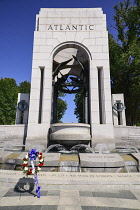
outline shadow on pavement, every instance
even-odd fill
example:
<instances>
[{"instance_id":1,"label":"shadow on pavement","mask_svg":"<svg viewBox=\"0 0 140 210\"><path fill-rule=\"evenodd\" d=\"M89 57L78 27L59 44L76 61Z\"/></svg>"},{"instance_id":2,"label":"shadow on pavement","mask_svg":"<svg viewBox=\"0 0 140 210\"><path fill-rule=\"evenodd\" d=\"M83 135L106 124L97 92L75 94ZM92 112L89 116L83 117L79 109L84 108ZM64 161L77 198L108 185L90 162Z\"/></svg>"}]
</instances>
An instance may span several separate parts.
<instances>
[{"instance_id":1,"label":"shadow on pavement","mask_svg":"<svg viewBox=\"0 0 140 210\"><path fill-rule=\"evenodd\" d=\"M23 177L22 179L21 177L15 186L14 190L15 192L24 193L29 193L35 196L38 196L36 194L32 192L34 190L34 186L35 184L34 183L34 179L33 178L29 178Z\"/></svg>"}]
</instances>

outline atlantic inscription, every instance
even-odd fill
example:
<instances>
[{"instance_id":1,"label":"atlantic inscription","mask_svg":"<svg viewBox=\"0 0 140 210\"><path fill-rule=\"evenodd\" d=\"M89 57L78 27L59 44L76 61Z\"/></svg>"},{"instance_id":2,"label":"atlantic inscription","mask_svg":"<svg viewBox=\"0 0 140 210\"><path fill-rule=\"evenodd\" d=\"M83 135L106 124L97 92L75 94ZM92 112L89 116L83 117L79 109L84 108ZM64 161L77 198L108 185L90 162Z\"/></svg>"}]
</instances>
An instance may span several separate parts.
<instances>
[{"instance_id":1,"label":"atlantic inscription","mask_svg":"<svg viewBox=\"0 0 140 210\"><path fill-rule=\"evenodd\" d=\"M87 30L91 31L89 30L94 30L94 25L75 25L77 24L71 25L65 25L59 24L57 25L47 25L47 30L50 31L54 31L52 30L57 31L57 30L60 31L89 31Z\"/></svg>"}]
</instances>

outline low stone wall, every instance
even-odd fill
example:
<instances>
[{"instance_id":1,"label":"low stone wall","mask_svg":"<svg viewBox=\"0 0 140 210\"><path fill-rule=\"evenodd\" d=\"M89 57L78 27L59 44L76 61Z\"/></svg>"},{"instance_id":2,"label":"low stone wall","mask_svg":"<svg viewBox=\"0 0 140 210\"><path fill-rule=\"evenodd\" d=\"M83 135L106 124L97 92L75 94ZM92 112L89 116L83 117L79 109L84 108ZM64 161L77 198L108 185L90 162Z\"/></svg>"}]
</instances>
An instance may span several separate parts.
<instances>
[{"instance_id":1,"label":"low stone wall","mask_svg":"<svg viewBox=\"0 0 140 210\"><path fill-rule=\"evenodd\" d=\"M119 125L121 126L114 126L114 133L115 137L116 145L118 144L119 145L129 145L136 146L140 147L140 127L132 126L123 126Z\"/></svg>"},{"instance_id":2,"label":"low stone wall","mask_svg":"<svg viewBox=\"0 0 140 210\"><path fill-rule=\"evenodd\" d=\"M22 145L24 140L24 136L26 136L27 129L26 125L0 125L0 147L4 147L2 146L10 144L15 144Z\"/></svg>"},{"instance_id":3,"label":"low stone wall","mask_svg":"<svg viewBox=\"0 0 140 210\"><path fill-rule=\"evenodd\" d=\"M9 138L11 139L20 138L24 136L25 130L25 125L0 125L0 139L9 139Z\"/></svg>"}]
</instances>

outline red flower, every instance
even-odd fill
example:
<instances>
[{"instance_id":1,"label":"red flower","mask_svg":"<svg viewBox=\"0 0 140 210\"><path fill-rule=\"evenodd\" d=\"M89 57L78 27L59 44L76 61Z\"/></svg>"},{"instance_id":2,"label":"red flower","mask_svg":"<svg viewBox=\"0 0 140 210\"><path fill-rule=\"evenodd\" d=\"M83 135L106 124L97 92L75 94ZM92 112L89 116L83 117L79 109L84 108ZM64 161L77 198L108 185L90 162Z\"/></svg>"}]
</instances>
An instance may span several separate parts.
<instances>
[{"instance_id":1,"label":"red flower","mask_svg":"<svg viewBox=\"0 0 140 210\"><path fill-rule=\"evenodd\" d=\"M32 174L32 171L30 171L26 174L28 175Z\"/></svg>"},{"instance_id":2,"label":"red flower","mask_svg":"<svg viewBox=\"0 0 140 210\"><path fill-rule=\"evenodd\" d=\"M40 156L39 159L42 159L42 156Z\"/></svg>"},{"instance_id":3,"label":"red flower","mask_svg":"<svg viewBox=\"0 0 140 210\"><path fill-rule=\"evenodd\" d=\"M42 155L42 153L39 154Z\"/></svg>"},{"instance_id":4,"label":"red flower","mask_svg":"<svg viewBox=\"0 0 140 210\"><path fill-rule=\"evenodd\" d=\"M22 164L23 167L27 166L29 164Z\"/></svg>"},{"instance_id":5,"label":"red flower","mask_svg":"<svg viewBox=\"0 0 140 210\"><path fill-rule=\"evenodd\" d=\"M39 163L38 167L39 166L43 166L43 163Z\"/></svg>"},{"instance_id":6,"label":"red flower","mask_svg":"<svg viewBox=\"0 0 140 210\"><path fill-rule=\"evenodd\" d=\"M32 171L32 169L29 170Z\"/></svg>"}]
</instances>

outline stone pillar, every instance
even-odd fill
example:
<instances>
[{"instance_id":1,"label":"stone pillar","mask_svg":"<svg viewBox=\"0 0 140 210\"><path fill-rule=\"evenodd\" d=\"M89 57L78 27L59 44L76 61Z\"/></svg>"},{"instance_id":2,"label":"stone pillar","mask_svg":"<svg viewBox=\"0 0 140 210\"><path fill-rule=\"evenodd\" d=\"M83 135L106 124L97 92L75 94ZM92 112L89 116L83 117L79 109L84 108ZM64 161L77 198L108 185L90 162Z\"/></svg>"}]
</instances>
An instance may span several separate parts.
<instances>
[{"instance_id":1,"label":"stone pillar","mask_svg":"<svg viewBox=\"0 0 140 210\"><path fill-rule=\"evenodd\" d=\"M124 100L124 96L121 92L120 94L112 94L112 108L115 104L115 107L113 109L113 124L116 125L121 125L126 126L126 120L125 111ZM121 109L122 107L123 105L124 107L124 109L123 110L118 112L116 109L116 108ZM117 105L118 102L118 107ZM120 104L121 103L123 104Z\"/></svg>"},{"instance_id":2,"label":"stone pillar","mask_svg":"<svg viewBox=\"0 0 140 210\"><path fill-rule=\"evenodd\" d=\"M15 124L27 124L28 122L28 116L29 100L29 94L22 93L18 93L17 108L16 113L16 117ZM27 108L24 110L24 105L25 107L27 103ZM24 104L25 101L26 104ZM22 109L23 109L23 110L19 110ZM22 103L23 100L23 104Z\"/></svg>"},{"instance_id":3,"label":"stone pillar","mask_svg":"<svg viewBox=\"0 0 140 210\"><path fill-rule=\"evenodd\" d=\"M99 124L99 102L98 87L98 71L96 67L91 68L93 67L91 67L90 72L90 89L89 87L90 91L89 89L90 95L90 108L91 110L90 109L91 120L91 124Z\"/></svg>"}]
</instances>

